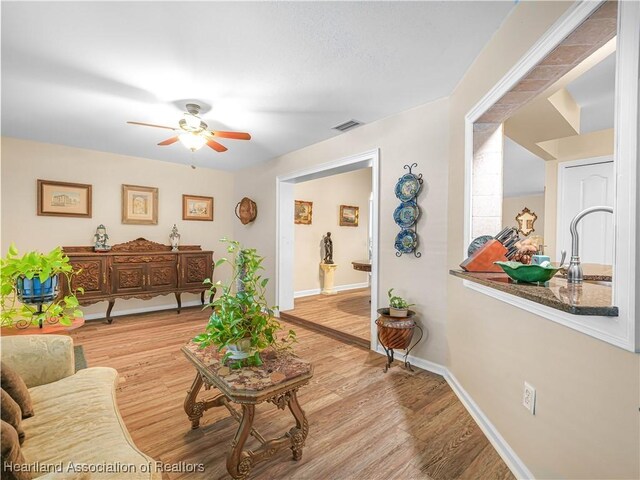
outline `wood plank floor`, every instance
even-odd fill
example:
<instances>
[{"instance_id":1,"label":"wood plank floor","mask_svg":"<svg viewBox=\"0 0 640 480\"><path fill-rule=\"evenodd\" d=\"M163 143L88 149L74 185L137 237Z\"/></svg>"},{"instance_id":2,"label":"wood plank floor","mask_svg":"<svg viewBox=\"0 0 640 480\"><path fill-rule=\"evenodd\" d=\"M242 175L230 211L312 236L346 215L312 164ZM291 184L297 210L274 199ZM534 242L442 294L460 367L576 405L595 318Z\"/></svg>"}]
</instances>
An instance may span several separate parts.
<instances>
[{"instance_id":1,"label":"wood plank floor","mask_svg":"<svg viewBox=\"0 0 640 480\"><path fill-rule=\"evenodd\" d=\"M310 431L301 461L295 462L286 450L254 468L251 478L266 480L281 479L328 480L374 479L510 479L514 478L442 377L417 369L413 374L397 366L383 374L384 357L296 326L299 340L296 350L299 355L313 362L316 371L311 384L301 389L299 397L310 423ZM157 460L170 464L180 462L204 464L204 473L165 473L165 479L227 479L225 456L237 427L224 408L206 411L199 430L191 430L182 404L195 372L180 351L180 347L204 328L208 314L196 308L184 310L181 316L172 311L116 318L113 325L92 321L72 333L76 345L83 346L89 366L108 366L116 368L121 375L117 398L122 415L134 441L141 450ZM255 425L262 434L275 436L289 429L294 419L268 403L258 407ZM209 390L202 397L214 396Z\"/></svg>"},{"instance_id":2,"label":"wood plank floor","mask_svg":"<svg viewBox=\"0 0 640 480\"><path fill-rule=\"evenodd\" d=\"M370 343L370 288L339 292L335 295L316 295L295 299L294 309L283 313L288 314L325 327L356 337Z\"/></svg>"}]
</instances>

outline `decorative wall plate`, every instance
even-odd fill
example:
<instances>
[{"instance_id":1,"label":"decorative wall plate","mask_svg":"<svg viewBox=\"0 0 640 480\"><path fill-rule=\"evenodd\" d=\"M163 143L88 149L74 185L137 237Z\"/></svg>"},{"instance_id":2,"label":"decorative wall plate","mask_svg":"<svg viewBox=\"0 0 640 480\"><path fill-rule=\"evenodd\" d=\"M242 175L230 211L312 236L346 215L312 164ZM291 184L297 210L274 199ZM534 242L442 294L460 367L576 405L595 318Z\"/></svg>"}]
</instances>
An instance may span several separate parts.
<instances>
[{"instance_id":1,"label":"decorative wall plate","mask_svg":"<svg viewBox=\"0 0 640 480\"><path fill-rule=\"evenodd\" d=\"M420 211L416 201L412 200L401 203L395 210L393 215L395 223L399 226L404 229L411 227L416 221L420 214Z\"/></svg>"},{"instance_id":2,"label":"decorative wall plate","mask_svg":"<svg viewBox=\"0 0 640 480\"><path fill-rule=\"evenodd\" d=\"M418 239L417 235L414 231L410 230L403 229L397 234L395 241L395 248L398 252L403 253L410 253L414 251L417 247Z\"/></svg>"},{"instance_id":3,"label":"decorative wall plate","mask_svg":"<svg viewBox=\"0 0 640 480\"><path fill-rule=\"evenodd\" d=\"M411 200L416 197L419 192L421 187L421 183L419 177L412 173L407 173L402 176L398 181L395 187L395 194L398 199L404 202Z\"/></svg>"}]
</instances>

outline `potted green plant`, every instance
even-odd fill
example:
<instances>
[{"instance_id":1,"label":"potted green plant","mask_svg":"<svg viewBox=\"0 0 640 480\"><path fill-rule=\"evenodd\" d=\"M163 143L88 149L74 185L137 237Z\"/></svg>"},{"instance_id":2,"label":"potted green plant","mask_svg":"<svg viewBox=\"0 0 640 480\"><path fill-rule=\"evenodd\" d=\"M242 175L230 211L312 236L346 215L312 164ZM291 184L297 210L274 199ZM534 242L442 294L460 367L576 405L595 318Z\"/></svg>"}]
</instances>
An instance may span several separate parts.
<instances>
[{"instance_id":1,"label":"potted green plant","mask_svg":"<svg viewBox=\"0 0 640 480\"><path fill-rule=\"evenodd\" d=\"M389 315L393 317L407 317L409 308L415 304L410 304L403 298L399 296L393 294L394 287L388 290L389 304Z\"/></svg>"},{"instance_id":2,"label":"potted green plant","mask_svg":"<svg viewBox=\"0 0 640 480\"><path fill-rule=\"evenodd\" d=\"M245 365L261 365L260 352L269 347L279 350L289 349L295 340L295 333L292 329L282 338L278 339L277 334L283 328L274 315L274 311L277 307L269 306L265 296L265 291L268 279L261 276L263 257L254 249L241 248L240 242L222 239L227 245L227 252L233 255L233 259L222 258L216 262L216 267L226 263L232 267L232 278L226 285L219 281L214 285L222 289L221 296L208 305L214 309L204 332L193 339L202 347L214 345L221 351L226 348L222 363L231 358L230 367L239 368ZM208 279L204 282L213 287L212 281Z\"/></svg>"},{"instance_id":3,"label":"potted green plant","mask_svg":"<svg viewBox=\"0 0 640 480\"><path fill-rule=\"evenodd\" d=\"M84 293L82 288L74 289L68 296L60 297L58 288L61 274L65 277L69 285L75 273L68 259L59 246L46 254L35 251L29 252L21 256L14 244L10 245L7 255L1 261L1 274L0 301L2 309L0 319L2 327L12 327L25 328L32 324L41 326L45 323L58 323L71 326L73 318L83 316L76 293Z\"/></svg>"}]
</instances>

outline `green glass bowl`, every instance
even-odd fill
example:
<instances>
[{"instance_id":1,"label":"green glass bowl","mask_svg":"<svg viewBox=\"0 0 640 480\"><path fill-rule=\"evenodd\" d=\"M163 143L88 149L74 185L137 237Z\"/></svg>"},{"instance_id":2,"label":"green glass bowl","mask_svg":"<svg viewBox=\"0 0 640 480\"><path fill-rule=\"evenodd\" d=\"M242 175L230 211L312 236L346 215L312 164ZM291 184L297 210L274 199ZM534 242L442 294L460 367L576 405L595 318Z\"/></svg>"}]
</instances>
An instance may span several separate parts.
<instances>
[{"instance_id":1,"label":"green glass bowl","mask_svg":"<svg viewBox=\"0 0 640 480\"><path fill-rule=\"evenodd\" d=\"M499 265L508 276L516 282L533 283L544 283L550 280L562 267L547 266L545 267L538 265L526 264L510 261L506 262L498 261L495 264Z\"/></svg>"}]
</instances>

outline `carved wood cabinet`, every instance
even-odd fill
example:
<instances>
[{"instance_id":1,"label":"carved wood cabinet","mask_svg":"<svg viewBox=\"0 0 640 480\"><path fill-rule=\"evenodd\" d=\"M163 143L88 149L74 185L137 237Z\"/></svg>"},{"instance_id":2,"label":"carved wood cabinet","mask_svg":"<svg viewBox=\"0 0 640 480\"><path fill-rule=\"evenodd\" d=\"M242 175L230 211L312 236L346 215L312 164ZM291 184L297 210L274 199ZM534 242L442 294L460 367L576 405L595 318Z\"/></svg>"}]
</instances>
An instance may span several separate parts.
<instances>
[{"instance_id":1,"label":"carved wood cabinet","mask_svg":"<svg viewBox=\"0 0 640 480\"><path fill-rule=\"evenodd\" d=\"M72 288L84 287L84 294L77 294L81 305L87 305L103 301L109 302L106 314L107 322L112 323L111 312L117 298L149 299L156 296L174 293L177 303L177 312L181 311L181 294L185 292L201 294L201 301L204 305L204 295L207 290L202 281L213 276L213 251L202 251L200 246L191 245L181 246L177 252L171 251L171 247L147 240L142 237L132 241L116 245L108 252L95 253L92 246L63 247L64 253L69 257L74 270L82 270L73 279ZM70 290L64 281L63 290L65 294Z\"/></svg>"}]
</instances>

